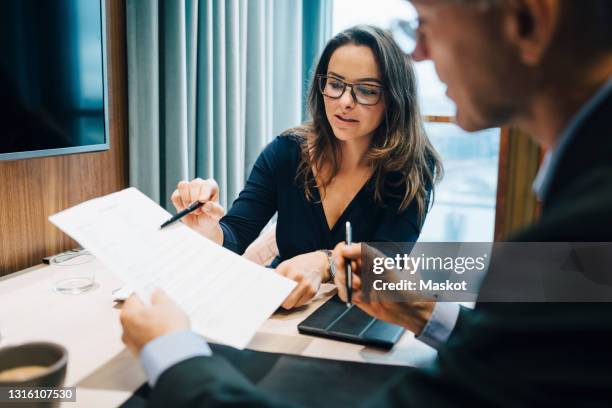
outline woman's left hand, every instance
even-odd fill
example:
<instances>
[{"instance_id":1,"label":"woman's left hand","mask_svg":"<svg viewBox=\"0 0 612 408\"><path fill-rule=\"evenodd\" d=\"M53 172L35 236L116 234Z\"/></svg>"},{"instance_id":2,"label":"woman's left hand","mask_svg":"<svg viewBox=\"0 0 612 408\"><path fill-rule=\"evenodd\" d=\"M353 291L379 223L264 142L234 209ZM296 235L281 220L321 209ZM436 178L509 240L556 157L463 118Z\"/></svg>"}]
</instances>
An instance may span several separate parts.
<instances>
[{"instance_id":1,"label":"woman's left hand","mask_svg":"<svg viewBox=\"0 0 612 408\"><path fill-rule=\"evenodd\" d=\"M289 279L295 280L298 284L284 301L282 307L287 310L304 305L315 296L327 272L328 264L327 255L319 250L314 252L308 253L296 256L279 264L276 269L277 273Z\"/></svg>"}]
</instances>

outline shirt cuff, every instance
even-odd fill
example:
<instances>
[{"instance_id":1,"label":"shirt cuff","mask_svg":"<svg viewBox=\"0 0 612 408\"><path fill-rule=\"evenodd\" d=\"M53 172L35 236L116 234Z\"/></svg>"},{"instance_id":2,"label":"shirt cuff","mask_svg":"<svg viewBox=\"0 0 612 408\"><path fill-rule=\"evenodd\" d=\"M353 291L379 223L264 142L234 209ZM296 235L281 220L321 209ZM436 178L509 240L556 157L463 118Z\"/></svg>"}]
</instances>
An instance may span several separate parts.
<instances>
[{"instance_id":1,"label":"shirt cuff","mask_svg":"<svg viewBox=\"0 0 612 408\"><path fill-rule=\"evenodd\" d=\"M211 356L212 352L206 341L200 336L189 330L183 330L169 333L153 340L146 344L141 351L140 356L140 362L147 376L149 385L153 388L159 377L164 371L178 363L193 357L202 356Z\"/></svg>"},{"instance_id":2,"label":"shirt cuff","mask_svg":"<svg viewBox=\"0 0 612 408\"><path fill-rule=\"evenodd\" d=\"M242 249L239 243L237 238L231 229L220 220L219 224L223 232L223 242L222 246L237 254L242 255L245 249Z\"/></svg>"},{"instance_id":3,"label":"shirt cuff","mask_svg":"<svg viewBox=\"0 0 612 408\"><path fill-rule=\"evenodd\" d=\"M445 343L456 325L460 309L459 304L451 302L437 302L433 309L431 317L420 334L416 338L437 350L441 345Z\"/></svg>"}]
</instances>

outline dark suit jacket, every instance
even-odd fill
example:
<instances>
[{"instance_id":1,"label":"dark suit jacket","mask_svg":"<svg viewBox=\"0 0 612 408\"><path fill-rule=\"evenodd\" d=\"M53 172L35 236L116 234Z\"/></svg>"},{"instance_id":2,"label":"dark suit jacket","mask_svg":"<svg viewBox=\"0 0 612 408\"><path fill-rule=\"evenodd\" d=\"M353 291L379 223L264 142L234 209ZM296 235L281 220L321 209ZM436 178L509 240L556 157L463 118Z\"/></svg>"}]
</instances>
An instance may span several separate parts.
<instances>
[{"instance_id":1,"label":"dark suit jacket","mask_svg":"<svg viewBox=\"0 0 612 408\"><path fill-rule=\"evenodd\" d=\"M453 333L439 352L435 365L429 370L411 370L388 382L364 404L374 406L526 406L612 406L612 303L479 303L474 310L462 309ZM515 241L534 242L572 241L577 242L612 242L612 96L609 96L582 124L562 157L543 207L542 220L514 237ZM292 403L277 400L253 386L230 365L218 357L192 359L178 364L163 373L151 395L150 405L163 407L240 406L246 405L288 406ZM495 270L491 269L484 283L495 276ZM324 392L333 394L335 387L331 384Z\"/></svg>"}]
</instances>

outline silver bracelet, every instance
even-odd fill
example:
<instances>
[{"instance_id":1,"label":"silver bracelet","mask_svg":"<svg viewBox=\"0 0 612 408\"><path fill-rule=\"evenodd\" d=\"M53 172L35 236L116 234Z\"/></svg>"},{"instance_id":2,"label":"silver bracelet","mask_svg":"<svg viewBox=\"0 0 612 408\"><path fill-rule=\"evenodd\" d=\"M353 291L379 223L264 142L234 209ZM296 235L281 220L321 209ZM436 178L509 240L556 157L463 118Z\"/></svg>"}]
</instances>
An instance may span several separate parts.
<instances>
[{"instance_id":1,"label":"silver bracelet","mask_svg":"<svg viewBox=\"0 0 612 408\"><path fill-rule=\"evenodd\" d=\"M322 283L326 283L333 282L336 274L335 264L333 259L332 252L331 250L325 249L321 249L320 251L324 253L328 258L328 266L327 270L329 274L329 279Z\"/></svg>"}]
</instances>

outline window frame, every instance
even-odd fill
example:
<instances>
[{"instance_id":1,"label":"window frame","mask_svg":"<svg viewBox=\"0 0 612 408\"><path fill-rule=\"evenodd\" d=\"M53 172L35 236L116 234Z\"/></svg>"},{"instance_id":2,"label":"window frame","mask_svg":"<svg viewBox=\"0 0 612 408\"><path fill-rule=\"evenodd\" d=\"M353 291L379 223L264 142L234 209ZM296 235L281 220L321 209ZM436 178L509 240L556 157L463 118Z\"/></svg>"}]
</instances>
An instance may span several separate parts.
<instances>
[{"instance_id":1,"label":"window frame","mask_svg":"<svg viewBox=\"0 0 612 408\"><path fill-rule=\"evenodd\" d=\"M502 241L506 239L518 230L536 221L541 211L541 203L532 191L532 184L543 158L543 151L531 138L527 133L515 127L502 127L500 137L500 147L495 219L494 242Z\"/></svg>"}]
</instances>

